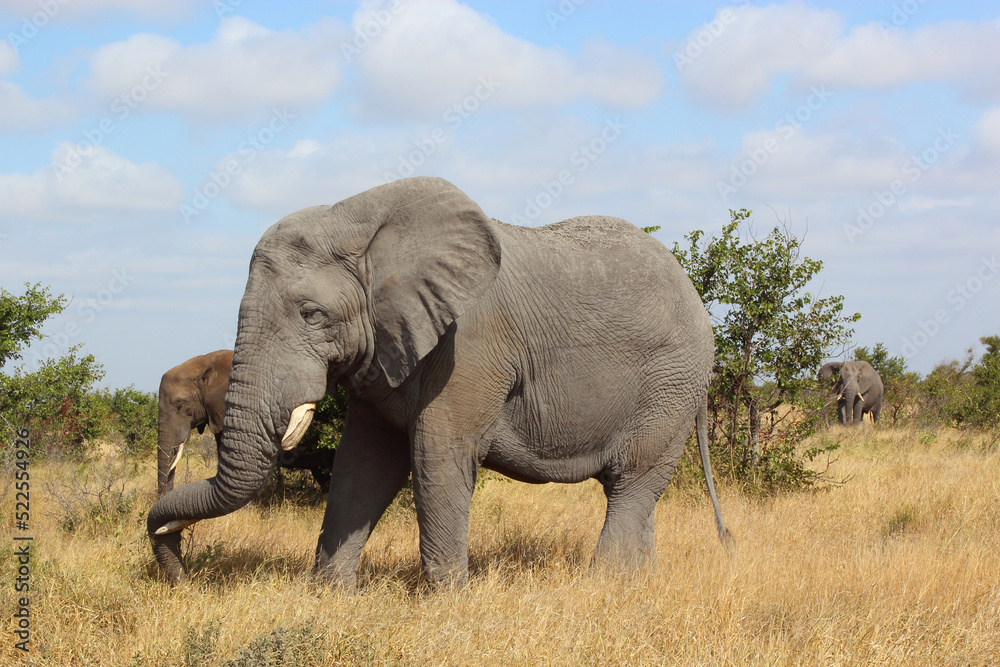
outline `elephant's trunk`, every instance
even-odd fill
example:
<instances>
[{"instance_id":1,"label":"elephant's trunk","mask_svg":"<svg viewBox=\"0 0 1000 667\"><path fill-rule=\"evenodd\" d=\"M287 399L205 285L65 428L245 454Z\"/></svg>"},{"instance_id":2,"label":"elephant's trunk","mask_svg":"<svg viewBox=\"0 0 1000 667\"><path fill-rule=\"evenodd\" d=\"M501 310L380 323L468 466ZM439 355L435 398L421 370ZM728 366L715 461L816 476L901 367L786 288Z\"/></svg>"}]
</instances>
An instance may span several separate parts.
<instances>
[{"instance_id":1,"label":"elephant's trunk","mask_svg":"<svg viewBox=\"0 0 1000 667\"><path fill-rule=\"evenodd\" d=\"M184 419L165 401L161 400L158 409L157 446L157 496L161 497L166 493L172 490L174 486L174 469L181 453L183 445L189 436L192 426L189 419Z\"/></svg>"},{"instance_id":2,"label":"elephant's trunk","mask_svg":"<svg viewBox=\"0 0 1000 667\"><path fill-rule=\"evenodd\" d=\"M851 425L854 423L854 417L855 401L859 393L859 388L855 382L848 382L845 386L843 391L844 417L844 424Z\"/></svg>"},{"instance_id":3,"label":"elephant's trunk","mask_svg":"<svg viewBox=\"0 0 1000 667\"><path fill-rule=\"evenodd\" d=\"M173 489L174 476L170 466L175 453L171 445L167 427L164 407L161 405L159 409L157 436L157 498L161 497L167 492Z\"/></svg>"},{"instance_id":4,"label":"elephant's trunk","mask_svg":"<svg viewBox=\"0 0 1000 667\"><path fill-rule=\"evenodd\" d=\"M241 508L257 495L264 485L276 460L278 446L270 408L263 399L262 382L246 365L234 364L226 400L227 406L216 477L181 486L162 498L149 510L147 527L156 560L173 584L185 577L180 551L180 529L196 521L222 516Z\"/></svg>"}]
</instances>

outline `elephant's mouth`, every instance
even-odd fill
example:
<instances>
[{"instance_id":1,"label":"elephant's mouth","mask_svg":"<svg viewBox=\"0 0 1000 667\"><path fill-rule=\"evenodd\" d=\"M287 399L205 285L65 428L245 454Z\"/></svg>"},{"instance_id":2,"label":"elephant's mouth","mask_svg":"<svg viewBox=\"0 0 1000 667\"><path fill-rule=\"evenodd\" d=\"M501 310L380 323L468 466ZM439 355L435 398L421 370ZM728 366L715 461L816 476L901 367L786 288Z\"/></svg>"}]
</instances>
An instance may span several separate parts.
<instances>
[{"instance_id":1,"label":"elephant's mouth","mask_svg":"<svg viewBox=\"0 0 1000 667\"><path fill-rule=\"evenodd\" d=\"M304 403L295 408L292 412L284 435L281 441L281 448L285 451L293 449L302 438L310 425L315 413L316 403ZM179 531L197 522L197 520L187 519L176 519L168 522L156 530L154 535L161 536ZM170 469L172 470L179 460L183 449L183 442Z\"/></svg>"}]
</instances>

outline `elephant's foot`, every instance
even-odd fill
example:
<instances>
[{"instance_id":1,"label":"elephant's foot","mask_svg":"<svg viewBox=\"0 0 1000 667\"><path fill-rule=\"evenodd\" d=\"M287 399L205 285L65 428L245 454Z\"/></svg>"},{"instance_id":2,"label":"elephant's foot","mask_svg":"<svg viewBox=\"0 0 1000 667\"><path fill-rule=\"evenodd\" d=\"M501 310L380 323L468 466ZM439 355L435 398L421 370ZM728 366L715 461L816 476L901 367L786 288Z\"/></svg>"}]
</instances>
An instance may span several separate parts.
<instances>
[{"instance_id":1,"label":"elephant's foot","mask_svg":"<svg viewBox=\"0 0 1000 667\"><path fill-rule=\"evenodd\" d=\"M187 580L188 575L183 565L181 553L181 532L175 532L164 535L156 535L155 533L150 535L154 556L171 585L177 585Z\"/></svg>"},{"instance_id":2,"label":"elephant's foot","mask_svg":"<svg viewBox=\"0 0 1000 667\"><path fill-rule=\"evenodd\" d=\"M344 564L338 565L335 561L318 557L313 572L313 578L316 584L322 587L338 591L358 592L357 564L352 568Z\"/></svg>"},{"instance_id":3,"label":"elephant's foot","mask_svg":"<svg viewBox=\"0 0 1000 667\"><path fill-rule=\"evenodd\" d=\"M468 580L468 563L467 558L461 559L452 559L448 562L435 561L431 562L422 559L422 571L427 582L433 589L449 589L465 587Z\"/></svg>"},{"instance_id":4,"label":"elephant's foot","mask_svg":"<svg viewBox=\"0 0 1000 667\"><path fill-rule=\"evenodd\" d=\"M591 562L591 568L604 569L642 569L654 566L656 561L656 554L652 531L636 531L629 534L614 534L614 531L602 531Z\"/></svg>"}]
</instances>

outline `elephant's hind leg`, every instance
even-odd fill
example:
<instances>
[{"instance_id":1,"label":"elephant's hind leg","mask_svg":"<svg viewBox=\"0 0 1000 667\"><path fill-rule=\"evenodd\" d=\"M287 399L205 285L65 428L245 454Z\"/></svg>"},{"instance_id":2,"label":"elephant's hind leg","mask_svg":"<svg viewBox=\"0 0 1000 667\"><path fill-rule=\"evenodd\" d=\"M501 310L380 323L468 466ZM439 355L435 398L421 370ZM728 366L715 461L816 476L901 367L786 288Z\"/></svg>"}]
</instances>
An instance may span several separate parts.
<instances>
[{"instance_id":1,"label":"elephant's hind leg","mask_svg":"<svg viewBox=\"0 0 1000 667\"><path fill-rule=\"evenodd\" d=\"M626 471L619 476L606 472L599 476L604 488L608 503L605 523L598 540L594 555L594 565L617 563L632 566L652 565L655 561L655 506L663 494L673 474L688 433L684 432L674 438L657 463L644 471Z\"/></svg>"},{"instance_id":2,"label":"elephant's hind leg","mask_svg":"<svg viewBox=\"0 0 1000 667\"><path fill-rule=\"evenodd\" d=\"M654 533L655 523L655 506L669 482L672 471L658 466L623 484L618 481L605 481L605 493L608 503L605 523L599 537L594 556L594 565L613 564L623 564L629 566L641 566L654 563L656 558Z\"/></svg>"}]
</instances>

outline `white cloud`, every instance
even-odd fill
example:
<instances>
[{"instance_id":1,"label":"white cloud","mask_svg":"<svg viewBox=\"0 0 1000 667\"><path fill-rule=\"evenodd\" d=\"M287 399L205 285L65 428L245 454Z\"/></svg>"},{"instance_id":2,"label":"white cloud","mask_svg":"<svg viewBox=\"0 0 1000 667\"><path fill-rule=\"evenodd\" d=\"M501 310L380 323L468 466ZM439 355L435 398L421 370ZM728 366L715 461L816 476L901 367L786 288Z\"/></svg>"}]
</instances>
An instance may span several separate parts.
<instances>
[{"instance_id":1,"label":"white cloud","mask_svg":"<svg viewBox=\"0 0 1000 667\"><path fill-rule=\"evenodd\" d=\"M0 76L5 76L14 72L17 68L19 64L18 54L8 40L0 41Z\"/></svg>"},{"instance_id":2,"label":"white cloud","mask_svg":"<svg viewBox=\"0 0 1000 667\"><path fill-rule=\"evenodd\" d=\"M729 109L745 108L770 89L774 76L795 71L807 66L832 50L842 29L841 19L834 11L810 8L798 3L786 5L728 7L719 10L711 23L696 29L678 45L674 58L682 83L702 102Z\"/></svg>"},{"instance_id":3,"label":"white cloud","mask_svg":"<svg viewBox=\"0 0 1000 667\"><path fill-rule=\"evenodd\" d=\"M840 14L795 3L786 5L731 7L720 10L710 26L695 29L677 48L675 56L681 82L699 101L730 110L745 109L770 89L776 77L791 73L794 82L804 87L818 82L839 90L854 89L885 90L920 81L950 83L974 98L1000 99L1000 70L994 65L1000 58L1000 18L981 22L951 21L908 30L899 28L888 30L880 21L854 27L844 36Z\"/></svg>"},{"instance_id":4,"label":"white cloud","mask_svg":"<svg viewBox=\"0 0 1000 667\"><path fill-rule=\"evenodd\" d=\"M404 140L401 134L366 136L347 132L340 135L325 145L311 139L300 140L289 150L268 150L257 153L252 162L248 162L226 191L226 195L238 207L253 210L267 210L279 216L307 206L333 203L384 182L381 175L391 164L394 147L404 151ZM221 160L220 165L240 156L234 154Z\"/></svg>"},{"instance_id":5,"label":"white cloud","mask_svg":"<svg viewBox=\"0 0 1000 667\"><path fill-rule=\"evenodd\" d=\"M18 85L0 80L0 133L5 133L43 130L61 122L70 121L76 119L76 110L67 100L56 97L37 99L24 92Z\"/></svg>"},{"instance_id":6,"label":"white cloud","mask_svg":"<svg viewBox=\"0 0 1000 667\"><path fill-rule=\"evenodd\" d=\"M288 106L298 109L324 102L340 80L340 55L334 46L344 29L338 21L323 20L300 32L290 30L272 31L242 17L229 17L222 20L212 41L185 46L172 39L153 34L136 34L126 40L102 46L90 61L90 88L110 100L149 80L149 68L162 73L142 107L220 120L256 114L273 106Z\"/></svg>"},{"instance_id":7,"label":"white cloud","mask_svg":"<svg viewBox=\"0 0 1000 667\"><path fill-rule=\"evenodd\" d=\"M182 185L163 168L153 163L136 164L120 156L103 146L92 149L92 154L78 162L70 158L78 150L71 143L63 142L52 154L52 165L77 165L71 169L58 171L50 166L30 174L0 174L0 198L4 203L4 217L53 222L85 222L118 221L129 215L170 210L179 206L182 195Z\"/></svg>"},{"instance_id":8,"label":"white cloud","mask_svg":"<svg viewBox=\"0 0 1000 667\"><path fill-rule=\"evenodd\" d=\"M976 23L953 21L921 27L911 32L902 30L886 31L883 26L872 24L856 27L829 52L810 66L803 75L810 80L826 82L833 86L873 89L887 89L919 81L935 81L955 84L968 93L996 98L1000 91L1000 77L996 65L1000 57L1000 19Z\"/></svg>"},{"instance_id":9,"label":"white cloud","mask_svg":"<svg viewBox=\"0 0 1000 667\"><path fill-rule=\"evenodd\" d=\"M990 155L995 159L1000 157L1000 107L992 107L984 112L976 122L973 129L976 146L984 152Z\"/></svg>"},{"instance_id":10,"label":"white cloud","mask_svg":"<svg viewBox=\"0 0 1000 667\"><path fill-rule=\"evenodd\" d=\"M362 42L356 56L366 97L365 111L405 116L441 117L449 107L473 96L495 108L522 109L559 104L581 100L593 100L613 109L644 107L663 92L663 80L656 63L632 51L597 41L585 46L577 59L559 48L545 48L509 34L471 8L450 0L402 4L395 14L371 4L362 6L352 19L356 34L376 33ZM377 17L381 16L386 26L380 27Z\"/></svg>"},{"instance_id":11,"label":"white cloud","mask_svg":"<svg viewBox=\"0 0 1000 667\"><path fill-rule=\"evenodd\" d=\"M635 142L628 144L630 127L615 135L607 123L595 123L576 117L560 117L560 123L546 117L501 134L483 125L435 144L426 142L427 134L414 136L402 131L386 130L363 134L344 132L325 144L311 139L300 141L289 150L271 150L258 153L226 190L226 196L238 209L266 210L277 217L306 206L333 203L385 182L386 176L435 175L449 179L472 196L488 214L510 223L516 214L534 223L552 222L577 215L602 213L632 218L637 222L653 219L636 202L635 192L656 191L657 199L675 214L680 209L692 225L699 222L693 201L703 197L718 169L719 158L712 144L636 147ZM526 213L527 201L547 192L558 192L539 213ZM561 172L567 172L563 184L556 183ZM677 214L667 225L681 224Z\"/></svg>"}]
</instances>

